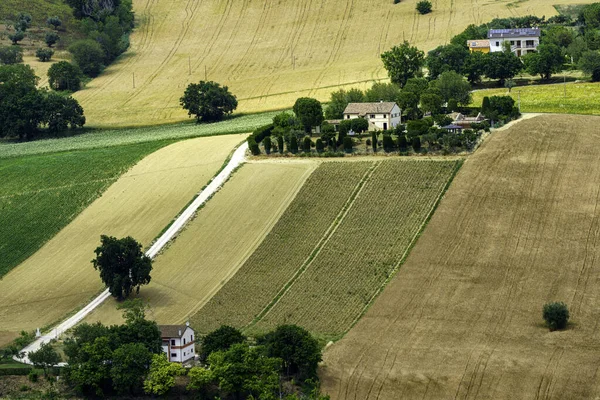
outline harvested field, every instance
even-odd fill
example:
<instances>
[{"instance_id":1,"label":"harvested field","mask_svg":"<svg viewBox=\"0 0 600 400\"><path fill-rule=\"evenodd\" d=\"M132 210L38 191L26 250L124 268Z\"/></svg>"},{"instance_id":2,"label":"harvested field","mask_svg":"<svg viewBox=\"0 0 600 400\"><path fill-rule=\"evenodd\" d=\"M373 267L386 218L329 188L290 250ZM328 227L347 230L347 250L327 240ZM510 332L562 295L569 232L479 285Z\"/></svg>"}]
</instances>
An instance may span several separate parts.
<instances>
[{"instance_id":1,"label":"harvested field","mask_svg":"<svg viewBox=\"0 0 600 400\"><path fill-rule=\"evenodd\" d=\"M475 154L467 160L404 265L366 314L344 338L326 350L320 375L323 389L334 399L416 398L435 399L459 398L512 399L588 399L600 396L597 372L600 368L600 318L598 280L600 273L600 185L600 118L580 116L540 116L519 123L507 130L494 133ZM571 310L571 322L566 331L549 332L542 321L542 305L551 301L565 301Z\"/></svg>"},{"instance_id":2,"label":"harvested field","mask_svg":"<svg viewBox=\"0 0 600 400\"><path fill-rule=\"evenodd\" d=\"M320 165L308 179L289 206L256 250L233 277L223 287L191 320L193 327L206 334L224 324L241 327L248 324L272 301L279 291L296 273L334 222L344 204L372 167L372 162L339 163L335 162L327 162Z\"/></svg>"},{"instance_id":3,"label":"harvested field","mask_svg":"<svg viewBox=\"0 0 600 400\"><path fill-rule=\"evenodd\" d=\"M290 203L300 188L318 164L314 162L301 161L285 163L252 163L244 165L211 200L202 208L171 245L158 256L154 264L151 283L140 291L140 297L151 306L151 317L161 324L181 323L198 309L233 276L264 238ZM101 321L106 324L121 323L121 311L116 310L116 301L110 299L88 317L87 321Z\"/></svg>"},{"instance_id":4,"label":"harvested field","mask_svg":"<svg viewBox=\"0 0 600 400\"><path fill-rule=\"evenodd\" d=\"M552 84L526 86L514 88L509 94L506 89L492 89L475 91L473 97L473 105L480 106L484 96L494 96L511 95L517 102L520 94L521 104L521 111L528 113L551 113L574 114L600 115L600 83L595 83L586 82L582 83Z\"/></svg>"},{"instance_id":5,"label":"harvested field","mask_svg":"<svg viewBox=\"0 0 600 400\"><path fill-rule=\"evenodd\" d=\"M123 146L110 149L99 149L10 158L0 158L0 172L2 176L0 183L0 231L0 278L38 250L42 245L56 234L92 202L122 174L143 157L169 143L163 141L135 145Z\"/></svg>"},{"instance_id":6,"label":"harvested field","mask_svg":"<svg viewBox=\"0 0 600 400\"><path fill-rule=\"evenodd\" d=\"M183 0L164 1L136 0L134 4L138 26L132 35L130 50L100 76L75 95L84 107L90 126L149 125L183 120L187 116L178 103L188 83L208 79L228 85L240 101L240 111L250 112L290 107L298 97L307 96L327 100L330 92L340 87L365 87L375 80L388 78L379 57L382 52L406 39L426 51L448 41L468 25L484 23L492 18L532 14L550 16L558 14L550 2L543 0L494 1L480 0L442 0L434 2L434 12L423 16L417 14L414 0L395 3L389 0L365 1L330 0L318 2L310 0L294 1L219 1L206 2ZM561 4L588 3L592 0L562 0Z\"/></svg>"},{"instance_id":7,"label":"harvested field","mask_svg":"<svg viewBox=\"0 0 600 400\"><path fill-rule=\"evenodd\" d=\"M0 331L17 332L23 329L30 330L55 322L84 303L103 288L97 272L90 263L101 234L120 236L132 235L146 247L219 169L230 152L246 135L231 135L226 136L194 139L177 143L164 148L145 158L106 190L103 195L86 209L37 252L3 278L0 282Z\"/></svg>"},{"instance_id":8,"label":"harvested field","mask_svg":"<svg viewBox=\"0 0 600 400\"><path fill-rule=\"evenodd\" d=\"M306 269L262 318L256 327L261 331L272 329L282 323L294 323L323 336L337 336L345 332L367 307L382 286L393 273L426 221L450 180L460 165L460 161L416 161L397 160L378 162L343 218Z\"/></svg>"}]
</instances>

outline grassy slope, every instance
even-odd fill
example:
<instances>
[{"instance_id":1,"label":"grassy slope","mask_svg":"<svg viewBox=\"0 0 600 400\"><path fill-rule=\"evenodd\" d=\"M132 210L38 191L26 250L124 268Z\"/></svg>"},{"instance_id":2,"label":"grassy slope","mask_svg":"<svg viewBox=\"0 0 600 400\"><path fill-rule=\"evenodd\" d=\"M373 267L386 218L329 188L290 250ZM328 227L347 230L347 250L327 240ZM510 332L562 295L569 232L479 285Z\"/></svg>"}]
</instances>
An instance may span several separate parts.
<instances>
[{"instance_id":1,"label":"grassy slope","mask_svg":"<svg viewBox=\"0 0 600 400\"><path fill-rule=\"evenodd\" d=\"M555 84L528 86L515 88L511 91L510 95L517 101L520 94L522 112L530 112L578 114L600 115L600 83L567 83L566 85L562 84ZM480 106L484 96L504 95L508 94L506 89L490 89L475 92L473 98L473 105Z\"/></svg>"},{"instance_id":2,"label":"grassy slope","mask_svg":"<svg viewBox=\"0 0 600 400\"><path fill-rule=\"evenodd\" d=\"M54 322L84 303L102 288L97 272L93 270L90 261L101 234L120 236L132 235L146 247L172 219L208 181L222 165L227 156L246 135L229 135L187 140L165 147L143 159L115 182L95 201L39 250L0 280L0 338L7 337L2 331L17 332L23 329L31 330ZM119 148L109 148L107 152L115 151Z\"/></svg>"},{"instance_id":3,"label":"grassy slope","mask_svg":"<svg viewBox=\"0 0 600 400\"><path fill-rule=\"evenodd\" d=\"M505 131L496 132L464 165L402 268L368 312L344 338L326 351L321 376L322 388L335 399L374 398L413 398L444 399L450 398L529 399L590 399L600 397L600 385L596 375L600 365L600 318L598 282L600 271L600 209L598 205L600 170L600 118L585 116L540 116L520 123ZM572 324L564 332L549 332L542 320L542 305L551 301L565 301L569 306Z\"/></svg>"},{"instance_id":4,"label":"grassy slope","mask_svg":"<svg viewBox=\"0 0 600 400\"><path fill-rule=\"evenodd\" d=\"M130 129L95 130L75 136L62 138L20 143L0 142L0 158L75 150L110 147L136 143L140 143L160 140L181 139L204 136L223 135L248 132L271 122L273 117L277 113L260 113L262 114L243 115L217 123L205 124L186 123L175 125Z\"/></svg>"},{"instance_id":5,"label":"grassy slope","mask_svg":"<svg viewBox=\"0 0 600 400\"><path fill-rule=\"evenodd\" d=\"M187 84L207 78L229 86L238 97L241 111L257 111L289 107L300 95L327 99L330 92L341 86L365 86L378 79L387 78L379 57L380 53L405 39L427 51L444 43L469 24L479 24L496 17L532 14L551 16L557 12L547 0L500 1L474 0L440 0L434 3L434 12L422 17L415 12L415 0L407 0L394 5L392 0L360 1L332 0L323 1L301 0L234 2L222 0L207 2L192 2L185 0L165 2L137 0L134 4L139 26L132 36L132 46L130 52L108 68L106 73L91 82L86 89L76 94L87 112L90 125L112 126L125 124L146 125L182 120L186 115L177 103ZM563 4L581 3L583 0L562 0Z\"/></svg>"},{"instance_id":6,"label":"grassy slope","mask_svg":"<svg viewBox=\"0 0 600 400\"><path fill-rule=\"evenodd\" d=\"M155 261L152 273L152 282L141 290L140 297L152 307L151 315L159 323L165 324L182 323L208 300L238 269L245 260L256 248L279 218L318 163L301 161L285 163L252 163L244 165L197 215L168 247ZM116 310L116 302L110 299L89 317L88 321L99 320L107 324L121 322L121 312Z\"/></svg>"},{"instance_id":7,"label":"grassy slope","mask_svg":"<svg viewBox=\"0 0 600 400\"><path fill-rule=\"evenodd\" d=\"M94 200L124 172L146 155L169 143L162 141L113 148L78 151L13 158L0 159L0 226L4 227L0 232L0 278L36 251Z\"/></svg>"},{"instance_id":8,"label":"grassy slope","mask_svg":"<svg viewBox=\"0 0 600 400\"><path fill-rule=\"evenodd\" d=\"M326 162L315 171L270 233L233 278L191 319L194 326L204 333L223 324L245 327L258 318L257 324L248 329L254 331L264 331L282 323L295 323L323 336L337 336L346 331L393 272L420 230L457 165L456 161L386 161L372 162Z\"/></svg>"}]
</instances>

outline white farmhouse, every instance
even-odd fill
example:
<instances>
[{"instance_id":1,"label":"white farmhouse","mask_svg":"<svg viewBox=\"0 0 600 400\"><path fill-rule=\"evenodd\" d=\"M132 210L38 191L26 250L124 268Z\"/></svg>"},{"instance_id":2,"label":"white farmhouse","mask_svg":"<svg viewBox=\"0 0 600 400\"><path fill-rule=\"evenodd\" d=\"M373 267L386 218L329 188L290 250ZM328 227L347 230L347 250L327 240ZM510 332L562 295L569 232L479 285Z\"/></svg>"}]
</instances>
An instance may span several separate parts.
<instances>
[{"instance_id":1,"label":"white farmhouse","mask_svg":"<svg viewBox=\"0 0 600 400\"><path fill-rule=\"evenodd\" d=\"M541 33L539 28L522 28L518 29L492 29L488 31L488 39L490 43L490 52L499 52L504 51L504 42L510 42L511 51L518 56L521 56L531 52L535 52L539 46Z\"/></svg>"},{"instance_id":2,"label":"white farmhouse","mask_svg":"<svg viewBox=\"0 0 600 400\"><path fill-rule=\"evenodd\" d=\"M169 362L175 362L182 363L194 358L195 356L195 331L192 329L187 322L185 325L159 325L159 329L161 333L162 343L162 349L167 355Z\"/></svg>"},{"instance_id":3,"label":"white farmhouse","mask_svg":"<svg viewBox=\"0 0 600 400\"><path fill-rule=\"evenodd\" d=\"M343 114L343 120L352 119L361 117L367 119L370 131L383 129L384 130L395 128L401 122L400 107L394 102L376 102L372 103L349 103Z\"/></svg>"}]
</instances>

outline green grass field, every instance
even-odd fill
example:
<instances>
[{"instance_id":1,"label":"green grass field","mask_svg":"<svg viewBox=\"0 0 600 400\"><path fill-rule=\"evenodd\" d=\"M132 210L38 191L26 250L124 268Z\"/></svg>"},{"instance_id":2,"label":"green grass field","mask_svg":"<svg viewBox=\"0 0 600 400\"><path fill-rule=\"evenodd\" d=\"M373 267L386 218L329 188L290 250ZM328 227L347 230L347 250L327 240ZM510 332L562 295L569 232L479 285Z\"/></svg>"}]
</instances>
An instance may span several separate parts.
<instances>
[{"instance_id":1,"label":"green grass field","mask_svg":"<svg viewBox=\"0 0 600 400\"><path fill-rule=\"evenodd\" d=\"M269 112L239 116L217 123L203 124L187 123L139 128L124 129L94 130L78 135L69 137L28 142L0 142L0 158L66 151L98 148L102 148L155 141L172 140L177 140L196 137L232 134L249 132L272 121L273 116L279 112Z\"/></svg>"},{"instance_id":2,"label":"green grass field","mask_svg":"<svg viewBox=\"0 0 600 400\"><path fill-rule=\"evenodd\" d=\"M520 94L521 106L521 111L528 113L555 113L600 115L600 83L577 83L536 85L513 88L510 94L517 102ZM473 106L480 106L484 96L505 95L509 94L507 90L499 88L500 89L492 89L476 91L473 95Z\"/></svg>"},{"instance_id":3,"label":"green grass field","mask_svg":"<svg viewBox=\"0 0 600 400\"><path fill-rule=\"evenodd\" d=\"M155 142L109 148L0 159L0 226L4 227L0 231L0 277L26 259L65 226L94 200L124 172L146 155L166 145L168 141Z\"/></svg>"},{"instance_id":4,"label":"green grass field","mask_svg":"<svg viewBox=\"0 0 600 400\"><path fill-rule=\"evenodd\" d=\"M283 323L294 323L305 327L314 333L331 338L344 333L363 312L393 273L421 230L448 183L458 168L460 161L381 160L363 162L324 162L311 176L271 232L237 273L192 319L192 324L202 332L207 332L223 324L244 327L250 332L263 332Z\"/></svg>"}]
</instances>

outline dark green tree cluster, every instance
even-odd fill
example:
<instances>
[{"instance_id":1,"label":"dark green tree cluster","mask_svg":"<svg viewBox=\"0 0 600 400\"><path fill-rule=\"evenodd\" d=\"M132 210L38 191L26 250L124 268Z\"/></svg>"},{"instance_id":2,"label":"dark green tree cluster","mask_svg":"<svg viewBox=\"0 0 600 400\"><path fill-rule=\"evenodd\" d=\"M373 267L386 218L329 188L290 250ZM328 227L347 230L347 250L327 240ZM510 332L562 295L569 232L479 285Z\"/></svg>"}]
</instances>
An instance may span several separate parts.
<instances>
[{"instance_id":1,"label":"dark green tree cluster","mask_svg":"<svg viewBox=\"0 0 600 400\"><path fill-rule=\"evenodd\" d=\"M23 61L23 52L22 48L15 46L2 46L0 49L0 64L10 65L19 63Z\"/></svg>"},{"instance_id":2,"label":"dark green tree cluster","mask_svg":"<svg viewBox=\"0 0 600 400\"><path fill-rule=\"evenodd\" d=\"M95 269L99 270L101 280L108 288L112 296L120 300L128 297L135 288L138 294L141 286L150 283L151 280L150 273L152 269L152 260L143 253L141 244L131 237L127 237L120 239L111 236L101 235L101 245L94 250L96 257L91 261Z\"/></svg>"},{"instance_id":3,"label":"dark green tree cluster","mask_svg":"<svg viewBox=\"0 0 600 400\"><path fill-rule=\"evenodd\" d=\"M198 391L207 398L219 397L224 398L254 398L273 399L295 394L302 387L313 386L317 379L316 372L318 364L321 360L321 346L305 329L292 325L279 326L276 330L256 339L256 346L251 346L243 335L232 327L222 327L203 338L201 354L206 357L207 367L194 367L188 372L189 380L188 390ZM289 392L284 392L282 381L294 383L297 387ZM304 398L320 398L316 391Z\"/></svg>"},{"instance_id":4,"label":"dark green tree cluster","mask_svg":"<svg viewBox=\"0 0 600 400\"><path fill-rule=\"evenodd\" d=\"M313 127L320 126L324 119L322 105L318 100L311 98L298 98L293 106L293 110L298 120L307 134L311 133Z\"/></svg>"},{"instance_id":5,"label":"dark green tree cluster","mask_svg":"<svg viewBox=\"0 0 600 400\"><path fill-rule=\"evenodd\" d=\"M123 305L125 325L104 326L100 323L92 324L83 323L75 327L71 338L65 341L65 353L68 358L68 365L64 373L67 382L79 392L84 395L103 396L112 394L127 395L142 394L144 380L149 372L153 355L160 354L162 342L160 332L156 323L145 319L145 312L143 304L138 300L129 302Z\"/></svg>"},{"instance_id":6,"label":"dark green tree cluster","mask_svg":"<svg viewBox=\"0 0 600 400\"><path fill-rule=\"evenodd\" d=\"M59 91L69 91L73 92L79 90L81 85L81 81L83 74L79 67L66 61L59 61L51 66L48 71L49 86L53 89Z\"/></svg>"},{"instance_id":7,"label":"dark green tree cluster","mask_svg":"<svg viewBox=\"0 0 600 400\"><path fill-rule=\"evenodd\" d=\"M46 90L37 88L38 79L30 66L20 64L0 66L0 137L17 138L24 140L30 140L45 135L55 136L69 129L81 128L85 123L85 118L83 114L83 110L77 101L71 97Z\"/></svg>"},{"instance_id":8,"label":"dark green tree cluster","mask_svg":"<svg viewBox=\"0 0 600 400\"><path fill-rule=\"evenodd\" d=\"M108 1L90 0L65 0L73 8L73 14L80 22L81 31L85 35L85 39L74 42L69 48L75 62L85 74L93 77L97 75L129 47L129 35L134 26L134 17L131 0L112 0Z\"/></svg>"},{"instance_id":9,"label":"dark green tree cluster","mask_svg":"<svg viewBox=\"0 0 600 400\"><path fill-rule=\"evenodd\" d=\"M54 55L54 51L51 49L47 49L41 48L36 50L36 56L41 62L45 62L50 61L51 57Z\"/></svg>"},{"instance_id":10,"label":"dark green tree cluster","mask_svg":"<svg viewBox=\"0 0 600 400\"><path fill-rule=\"evenodd\" d=\"M416 6L416 10L421 14L427 14L431 12L432 12L432 3L427 0L423 0L418 2Z\"/></svg>"},{"instance_id":11,"label":"dark green tree cluster","mask_svg":"<svg viewBox=\"0 0 600 400\"><path fill-rule=\"evenodd\" d=\"M567 305L562 302L552 302L544 305L543 310L543 318L551 331L566 329L567 324L570 316Z\"/></svg>"},{"instance_id":12,"label":"dark green tree cluster","mask_svg":"<svg viewBox=\"0 0 600 400\"><path fill-rule=\"evenodd\" d=\"M17 16L16 20L14 23L14 27L15 31L7 36L11 41L13 45L16 45L25 38L25 34L26 30L30 27L32 22L32 18L30 14L21 12Z\"/></svg>"},{"instance_id":13,"label":"dark green tree cluster","mask_svg":"<svg viewBox=\"0 0 600 400\"><path fill-rule=\"evenodd\" d=\"M335 119L340 119L343 117L343 113L345 109L349 103L363 102L365 99L365 95L361 90L357 89L351 89L347 91L343 89L339 90L331 93L330 97L330 101L325 111L325 118L330 120Z\"/></svg>"},{"instance_id":14,"label":"dark green tree cluster","mask_svg":"<svg viewBox=\"0 0 600 400\"><path fill-rule=\"evenodd\" d=\"M184 109L188 111L189 116L195 116L197 123L204 122L213 122L222 120L225 115L229 115L237 108L238 102L236 97L230 93L228 87L212 81L201 81L197 84L195 83L189 84L180 100L180 103Z\"/></svg>"}]
</instances>

